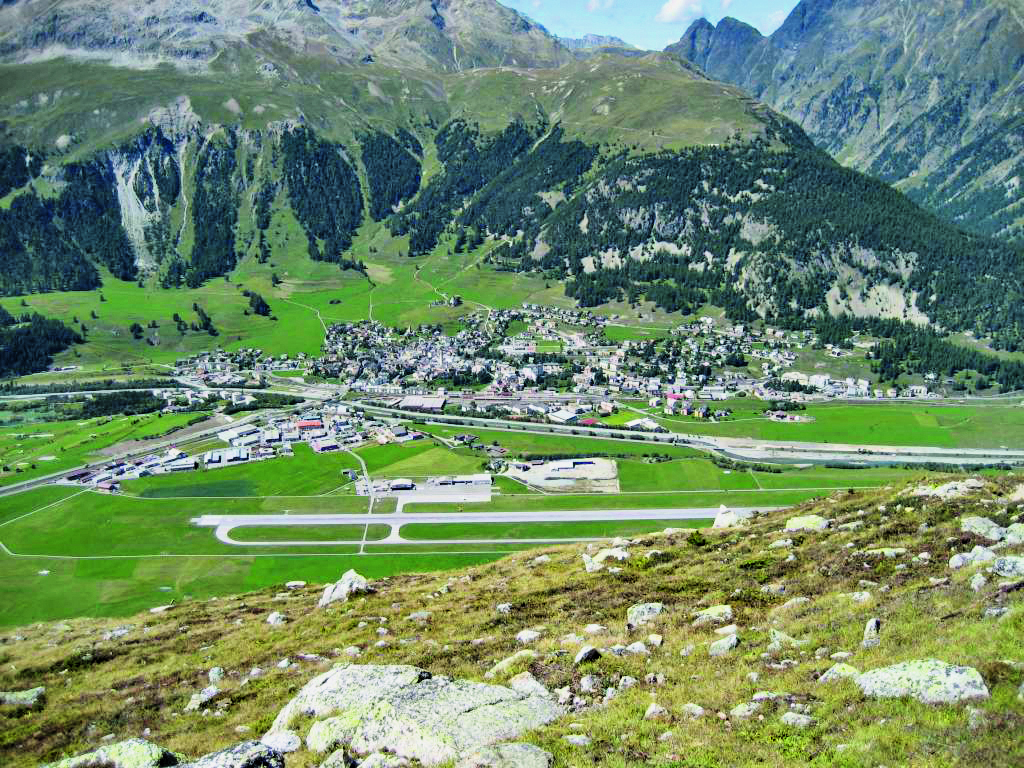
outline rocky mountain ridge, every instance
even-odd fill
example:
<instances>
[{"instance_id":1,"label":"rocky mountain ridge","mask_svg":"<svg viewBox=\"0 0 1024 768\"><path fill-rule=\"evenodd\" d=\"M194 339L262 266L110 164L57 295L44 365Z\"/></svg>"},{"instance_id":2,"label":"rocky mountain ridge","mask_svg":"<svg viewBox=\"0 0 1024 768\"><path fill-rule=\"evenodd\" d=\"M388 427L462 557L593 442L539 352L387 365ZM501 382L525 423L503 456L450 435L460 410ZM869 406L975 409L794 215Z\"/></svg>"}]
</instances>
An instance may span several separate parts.
<instances>
[{"instance_id":1,"label":"rocky mountain ridge","mask_svg":"<svg viewBox=\"0 0 1024 768\"><path fill-rule=\"evenodd\" d=\"M283 46L344 64L379 60L395 66L410 66L445 72L485 66L557 66L569 60L572 55L542 28L517 12L490 0L260 0L194 0L186 4L164 0L144 4L87 0L20 0L0 6L0 61L24 63L66 57L89 60L112 59L120 66L148 69L166 62L185 69L205 69L227 49L251 47L264 52L267 76L274 76L273 48Z\"/></svg>"},{"instance_id":2,"label":"rocky mountain ridge","mask_svg":"<svg viewBox=\"0 0 1024 768\"><path fill-rule=\"evenodd\" d=\"M549 547L450 575L410 575L370 582L353 571L325 589L299 582L247 595L161 606L137 617L34 625L7 633L2 640L0 755L13 768L57 760L55 768L102 765L114 768L248 768L445 765L538 768L554 765L680 764L686 754L708 765L819 764L1012 765L1024 757L1016 735L1024 722L1024 664L1018 640L1024 618L1024 527L1019 477L994 479L952 477L901 488L839 493L795 509L760 514L722 510L710 531L679 530L585 545Z\"/></svg>"},{"instance_id":3,"label":"rocky mountain ridge","mask_svg":"<svg viewBox=\"0 0 1024 768\"><path fill-rule=\"evenodd\" d=\"M1024 238L1024 197L1020 190L1024 159L1024 8L1018 0L986 0L974 3L940 0L923 5L912 0L802 0L778 30L767 38L745 23L728 17L715 26L703 19L692 24L680 41L667 49L702 67L711 77L738 85L798 122L818 145L845 163L896 185L916 200L964 228L1012 239Z\"/></svg>"}]
</instances>

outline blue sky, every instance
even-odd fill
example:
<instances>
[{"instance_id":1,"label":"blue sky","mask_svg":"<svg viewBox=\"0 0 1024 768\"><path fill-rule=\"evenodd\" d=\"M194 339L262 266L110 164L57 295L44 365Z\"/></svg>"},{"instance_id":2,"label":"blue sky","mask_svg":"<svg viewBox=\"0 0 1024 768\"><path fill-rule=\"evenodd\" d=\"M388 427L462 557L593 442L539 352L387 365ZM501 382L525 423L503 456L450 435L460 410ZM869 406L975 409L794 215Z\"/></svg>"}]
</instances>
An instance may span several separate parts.
<instances>
[{"instance_id":1,"label":"blue sky","mask_svg":"<svg viewBox=\"0 0 1024 768\"><path fill-rule=\"evenodd\" d=\"M638 47L657 50L677 41L694 19L704 16L714 23L728 15L742 20L769 34L777 28L796 5L798 0L498 0L504 4L520 11L547 27L554 34L567 37L579 37L588 33L614 35Z\"/></svg>"}]
</instances>

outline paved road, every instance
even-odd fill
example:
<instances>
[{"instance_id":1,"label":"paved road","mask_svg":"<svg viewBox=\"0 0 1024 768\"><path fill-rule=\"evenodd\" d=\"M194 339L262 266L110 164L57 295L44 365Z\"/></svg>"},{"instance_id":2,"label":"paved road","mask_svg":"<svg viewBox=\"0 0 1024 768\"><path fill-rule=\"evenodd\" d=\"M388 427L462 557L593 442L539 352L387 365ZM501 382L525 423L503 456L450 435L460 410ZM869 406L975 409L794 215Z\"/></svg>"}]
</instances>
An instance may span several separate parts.
<instances>
[{"instance_id":1,"label":"paved road","mask_svg":"<svg viewBox=\"0 0 1024 768\"><path fill-rule=\"evenodd\" d=\"M572 511L440 513L398 513L367 515L363 514L321 515L207 515L191 520L195 526L215 528L214 534L221 542L237 546L293 546L334 544L351 542L241 542L230 538L231 529L241 527L317 526L382 524L390 526L393 532L384 542L406 541L398 535L402 526L413 524L487 524L602 522L644 521L651 520L665 521L702 520L714 518L719 508L674 508L667 509L586 510ZM780 507L750 507L746 508L733 508L737 511L773 511ZM438 540L424 543L467 543L467 539L446 541Z\"/></svg>"},{"instance_id":2,"label":"paved road","mask_svg":"<svg viewBox=\"0 0 1024 768\"><path fill-rule=\"evenodd\" d=\"M474 427L529 434L578 436L659 444L683 445L743 460L818 463L838 462L864 464L909 464L986 465L1004 462L1024 463L1024 450L951 448L947 447L866 445L767 440L667 432L644 432L629 430L587 427L580 425L560 425L460 416L437 416L359 403L355 404L370 414L397 419L413 420L441 426Z\"/></svg>"}]
</instances>

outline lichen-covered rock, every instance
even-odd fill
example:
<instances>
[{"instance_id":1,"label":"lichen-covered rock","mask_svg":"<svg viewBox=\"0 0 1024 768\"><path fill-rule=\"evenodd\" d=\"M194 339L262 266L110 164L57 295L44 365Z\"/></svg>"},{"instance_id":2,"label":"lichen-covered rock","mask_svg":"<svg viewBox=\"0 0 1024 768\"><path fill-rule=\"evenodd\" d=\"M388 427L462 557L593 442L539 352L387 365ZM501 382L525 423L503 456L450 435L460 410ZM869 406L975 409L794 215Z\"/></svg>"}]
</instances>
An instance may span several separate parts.
<instances>
[{"instance_id":1,"label":"lichen-covered rock","mask_svg":"<svg viewBox=\"0 0 1024 768\"><path fill-rule=\"evenodd\" d=\"M661 603L642 603L631 606L627 611L626 625L628 630L632 630L645 625L651 622L658 616L664 612L665 606Z\"/></svg>"},{"instance_id":2,"label":"lichen-covered rock","mask_svg":"<svg viewBox=\"0 0 1024 768\"><path fill-rule=\"evenodd\" d=\"M866 696L878 698L895 698L910 697L927 704L955 703L964 700L988 698L989 692L980 674L972 667L956 666L934 659L925 659L906 662L869 671L855 678L855 682Z\"/></svg>"},{"instance_id":3,"label":"lichen-covered rock","mask_svg":"<svg viewBox=\"0 0 1024 768\"><path fill-rule=\"evenodd\" d=\"M367 756L364 760L358 762L357 768L403 768L409 765L408 761L395 755L379 752ZM354 761L350 761L349 765L355 765ZM328 768L326 765L320 768Z\"/></svg>"},{"instance_id":4,"label":"lichen-covered rock","mask_svg":"<svg viewBox=\"0 0 1024 768\"><path fill-rule=\"evenodd\" d=\"M182 767L184 768L284 768L285 760L281 753L257 741L248 741L205 756Z\"/></svg>"},{"instance_id":5,"label":"lichen-covered rock","mask_svg":"<svg viewBox=\"0 0 1024 768\"><path fill-rule=\"evenodd\" d=\"M326 587L317 607L323 608L335 602L346 602L351 595L369 593L374 591L366 579L354 570L349 570L335 583Z\"/></svg>"},{"instance_id":6,"label":"lichen-covered rock","mask_svg":"<svg viewBox=\"0 0 1024 768\"><path fill-rule=\"evenodd\" d=\"M220 692L218 686L213 685L208 686L198 693L192 695L188 703L185 708L185 712L194 712L198 710L207 703L215 698Z\"/></svg>"},{"instance_id":7,"label":"lichen-covered rock","mask_svg":"<svg viewBox=\"0 0 1024 768\"><path fill-rule=\"evenodd\" d=\"M1004 540L1007 545L1015 546L1016 545L1024 544L1024 523L1014 523L1006 528L1006 532Z\"/></svg>"},{"instance_id":8,"label":"lichen-covered rock","mask_svg":"<svg viewBox=\"0 0 1024 768\"><path fill-rule=\"evenodd\" d=\"M998 575L1005 578L1024 578L1024 557L1020 556L1008 556L995 559L992 565L992 571Z\"/></svg>"},{"instance_id":9,"label":"lichen-covered rock","mask_svg":"<svg viewBox=\"0 0 1024 768\"><path fill-rule=\"evenodd\" d=\"M733 634L712 643L709 647L709 655L712 657L719 657L727 654L736 648L739 644L739 640L737 635Z\"/></svg>"},{"instance_id":10,"label":"lichen-covered rock","mask_svg":"<svg viewBox=\"0 0 1024 768\"><path fill-rule=\"evenodd\" d=\"M972 478L962 481L954 481L938 486L918 486L910 494L917 497L933 497L948 500L963 497L974 491L980 490L985 487L983 481Z\"/></svg>"},{"instance_id":11,"label":"lichen-covered rock","mask_svg":"<svg viewBox=\"0 0 1024 768\"><path fill-rule=\"evenodd\" d=\"M45 687L41 686L22 691L0 692L0 706L8 707L16 709L33 709L42 705L45 700Z\"/></svg>"},{"instance_id":12,"label":"lichen-covered rock","mask_svg":"<svg viewBox=\"0 0 1024 768\"><path fill-rule=\"evenodd\" d=\"M463 758L457 763L455 768L549 768L553 760L553 755L533 745L527 744L503 744L493 747L486 747L476 750Z\"/></svg>"},{"instance_id":13,"label":"lichen-covered rock","mask_svg":"<svg viewBox=\"0 0 1024 768\"><path fill-rule=\"evenodd\" d=\"M727 605L716 605L703 610L696 613L692 626L697 627L712 625L725 624L733 620L734 615L731 606Z\"/></svg>"},{"instance_id":14,"label":"lichen-covered rock","mask_svg":"<svg viewBox=\"0 0 1024 768\"><path fill-rule=\"evenodd\" d=\"M818 515L806 515L791 518L787 520L785 527L785 532L818 532L826 530L830 524L828 520Z\"/></svg>"},{"instance_id":15,"label":"lichen-covered rock","mask_svg":"<svg viewBox=\"0 0 1024 768\"><path fill-rule=\"evenodd\" d=\"M818 683L828 683L844 679L852 679L858 677L861 673L857 668L845 663L837 663L830 668L818 678Z\"/></svg>"},{"instance_id":16,"label":"lichen-covered rock","mask_svg":"<svg viewBox=\"0 0 1024 768\"><path fill-rule=\"evenodd\" d=\"M99 766L106 768L162 768L166 766L179 766L183 761L183 757L142 739L130 739L125 741L107 745L75 757L71 757L42 767L46 768L92 768Z\"/></svg>"},{"instance_id":17,"label":"lichen-covered rock","mask_svg":"<svg viewBox=\"0 0 1024 768\"><path fill-rule=\"evenodd\" d=\"M990 562L996 558L996 554L991 549L980 546L976 546L968 553L959 553L951 557L948 564L950 568L954 570L969 566Z\"/></svg>"},{"instance_id":18,"label":"lichen-covered rock","mask_svg":"<svg viewBox=\"0 0 1024 768\"><path fill-rule=\"evenodd\" d=\"M782 723L791 727L802 728L810 727L814 722L814 718L807 715L790 711L783 714L780 719Z\"/></svg>"},{"instance_id":19,"label":"lichen-covered rock","mask_svg":"<svg viewBox=\"0 0 1024 768\"><path fill-rule=\"evenodd\" d=\"M550 698L493 685L431 676L429 672L411 666L395 665L349 665L341 665L313 679L281 710L263 741L271 744L275 734L290 730L301 718L312 716L319 721L310 728L306 744L323 751L346 745L351 753L364 755L383 750L428 766L456 760L480 748L513 739L526 731L543 725L562 715L562 709Z\"/></svg>"},{"instance_id":20,"label":"lichen-covered rock","mask_svg":"<svg viewBox=\"0 0 1024 768\"><path fill-rule=\"evenodd\" d=\"M974 534L989 541L996 542L1001 541L1006 535L1006 530L988 518L977 516L966 516L961 518L961 532Z\"/></svg>"}]
</instances>

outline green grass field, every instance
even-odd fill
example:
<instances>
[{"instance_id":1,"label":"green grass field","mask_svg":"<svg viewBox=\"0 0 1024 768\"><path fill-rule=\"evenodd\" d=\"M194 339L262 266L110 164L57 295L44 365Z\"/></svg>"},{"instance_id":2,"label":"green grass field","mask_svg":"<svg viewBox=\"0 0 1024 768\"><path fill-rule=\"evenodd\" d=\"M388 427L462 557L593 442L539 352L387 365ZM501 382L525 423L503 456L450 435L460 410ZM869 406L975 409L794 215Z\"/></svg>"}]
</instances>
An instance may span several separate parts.
<instances>
[{"instance_id":1,"label":"green grass field","mask_svg":"<svg viewBox=\"0 0 1024 768\"><path fill-rule=\"evenodd\" d=\"M662 521L637 521L570 523L481 524L415 524L403 526L401 530L402 537L411 540L448 540L531 539L566 539L605 538L619 536L628 536L664 530L669 527L684 528L708 527L710 520Z\"/></svg>"},{"instance_id":2,"label":"green grass field","mask_svg":"<svg viewBox=\"0 0 1024 768\"><path fill-rule=\"evenodd\" d=\"M364 526L339 525L335 526L254 526L233 528L230 533L232 539L242 542L322 542L355 541L378 541L387 537L390 531L390 525L370 525Z\"/></svg>"},{"instance_id":3,"label":"green grass field","mask_svg":"<svg viewBox=\"0 0 1024 768\"><path fill-rule=\"evenodd\" d=\"M688 447L629 441L607 438L578 436L562 434L536 434L525 430L536 429L539 425L523 424L524 432L469 427L411 424L414 429L433 435L448 438L463 434L475 435L486 444L496 443L508 450L514 456L526 454L539 456L552 455L585 455L646 456L654 454L679 458L702 456L700 452Z\"/></svg>"},{"instance_id":4,"label":"green grass field","mask_svg":"<svg viewBox=\"0 0 1024 768\"><path fill-rule=\"evenodd\" d=\"M316 455L307 444L300 443L294 446L294 455L236 466L170 475L162 475L130 480L123 483L123 493L146 498L200 497L316 496L333 492L349 484L349 480L341 473L348 469L360 471L359 462L345 451Z\"/></svg>"},{"instance_id":5,"label":"green grass field","mask_svg":"<svg viewBox=\"0 0 1024 768\"><path fill-rule=\"evenodd\" d=\"M631 404L666 428L676 432L727 437L749 437L755 439L843 444L905 445L959 448L1024 448L1024 405L1019 401L1002 401L990 403L879 403L849 404L845 403L809 404L801 414L814 419L808 423L783 423L771 421L763 416L768 404L752 398L737 398L713 404L714 408L727 408L733 411L732 417L717 424L681 415L665 416L660 408L648 408L645 402ZM612 427L641 416L635 411L624 410L602 421Z\"/></svg>"},{"instance_id":6,"label":"green grass field","mask_svg":"<svg viewBox=\"0 0 1024 768\"><path fill-rule=\"evenodd\" d=\"M418 440L399 444L376 445L358 449L357 452L366 463L368 471L375 477L421 477L430 475L453 474L470 474L480 472L486 458L482 455L465 449L452 450L432 440Z\"/></svg>"}]
</instances>

